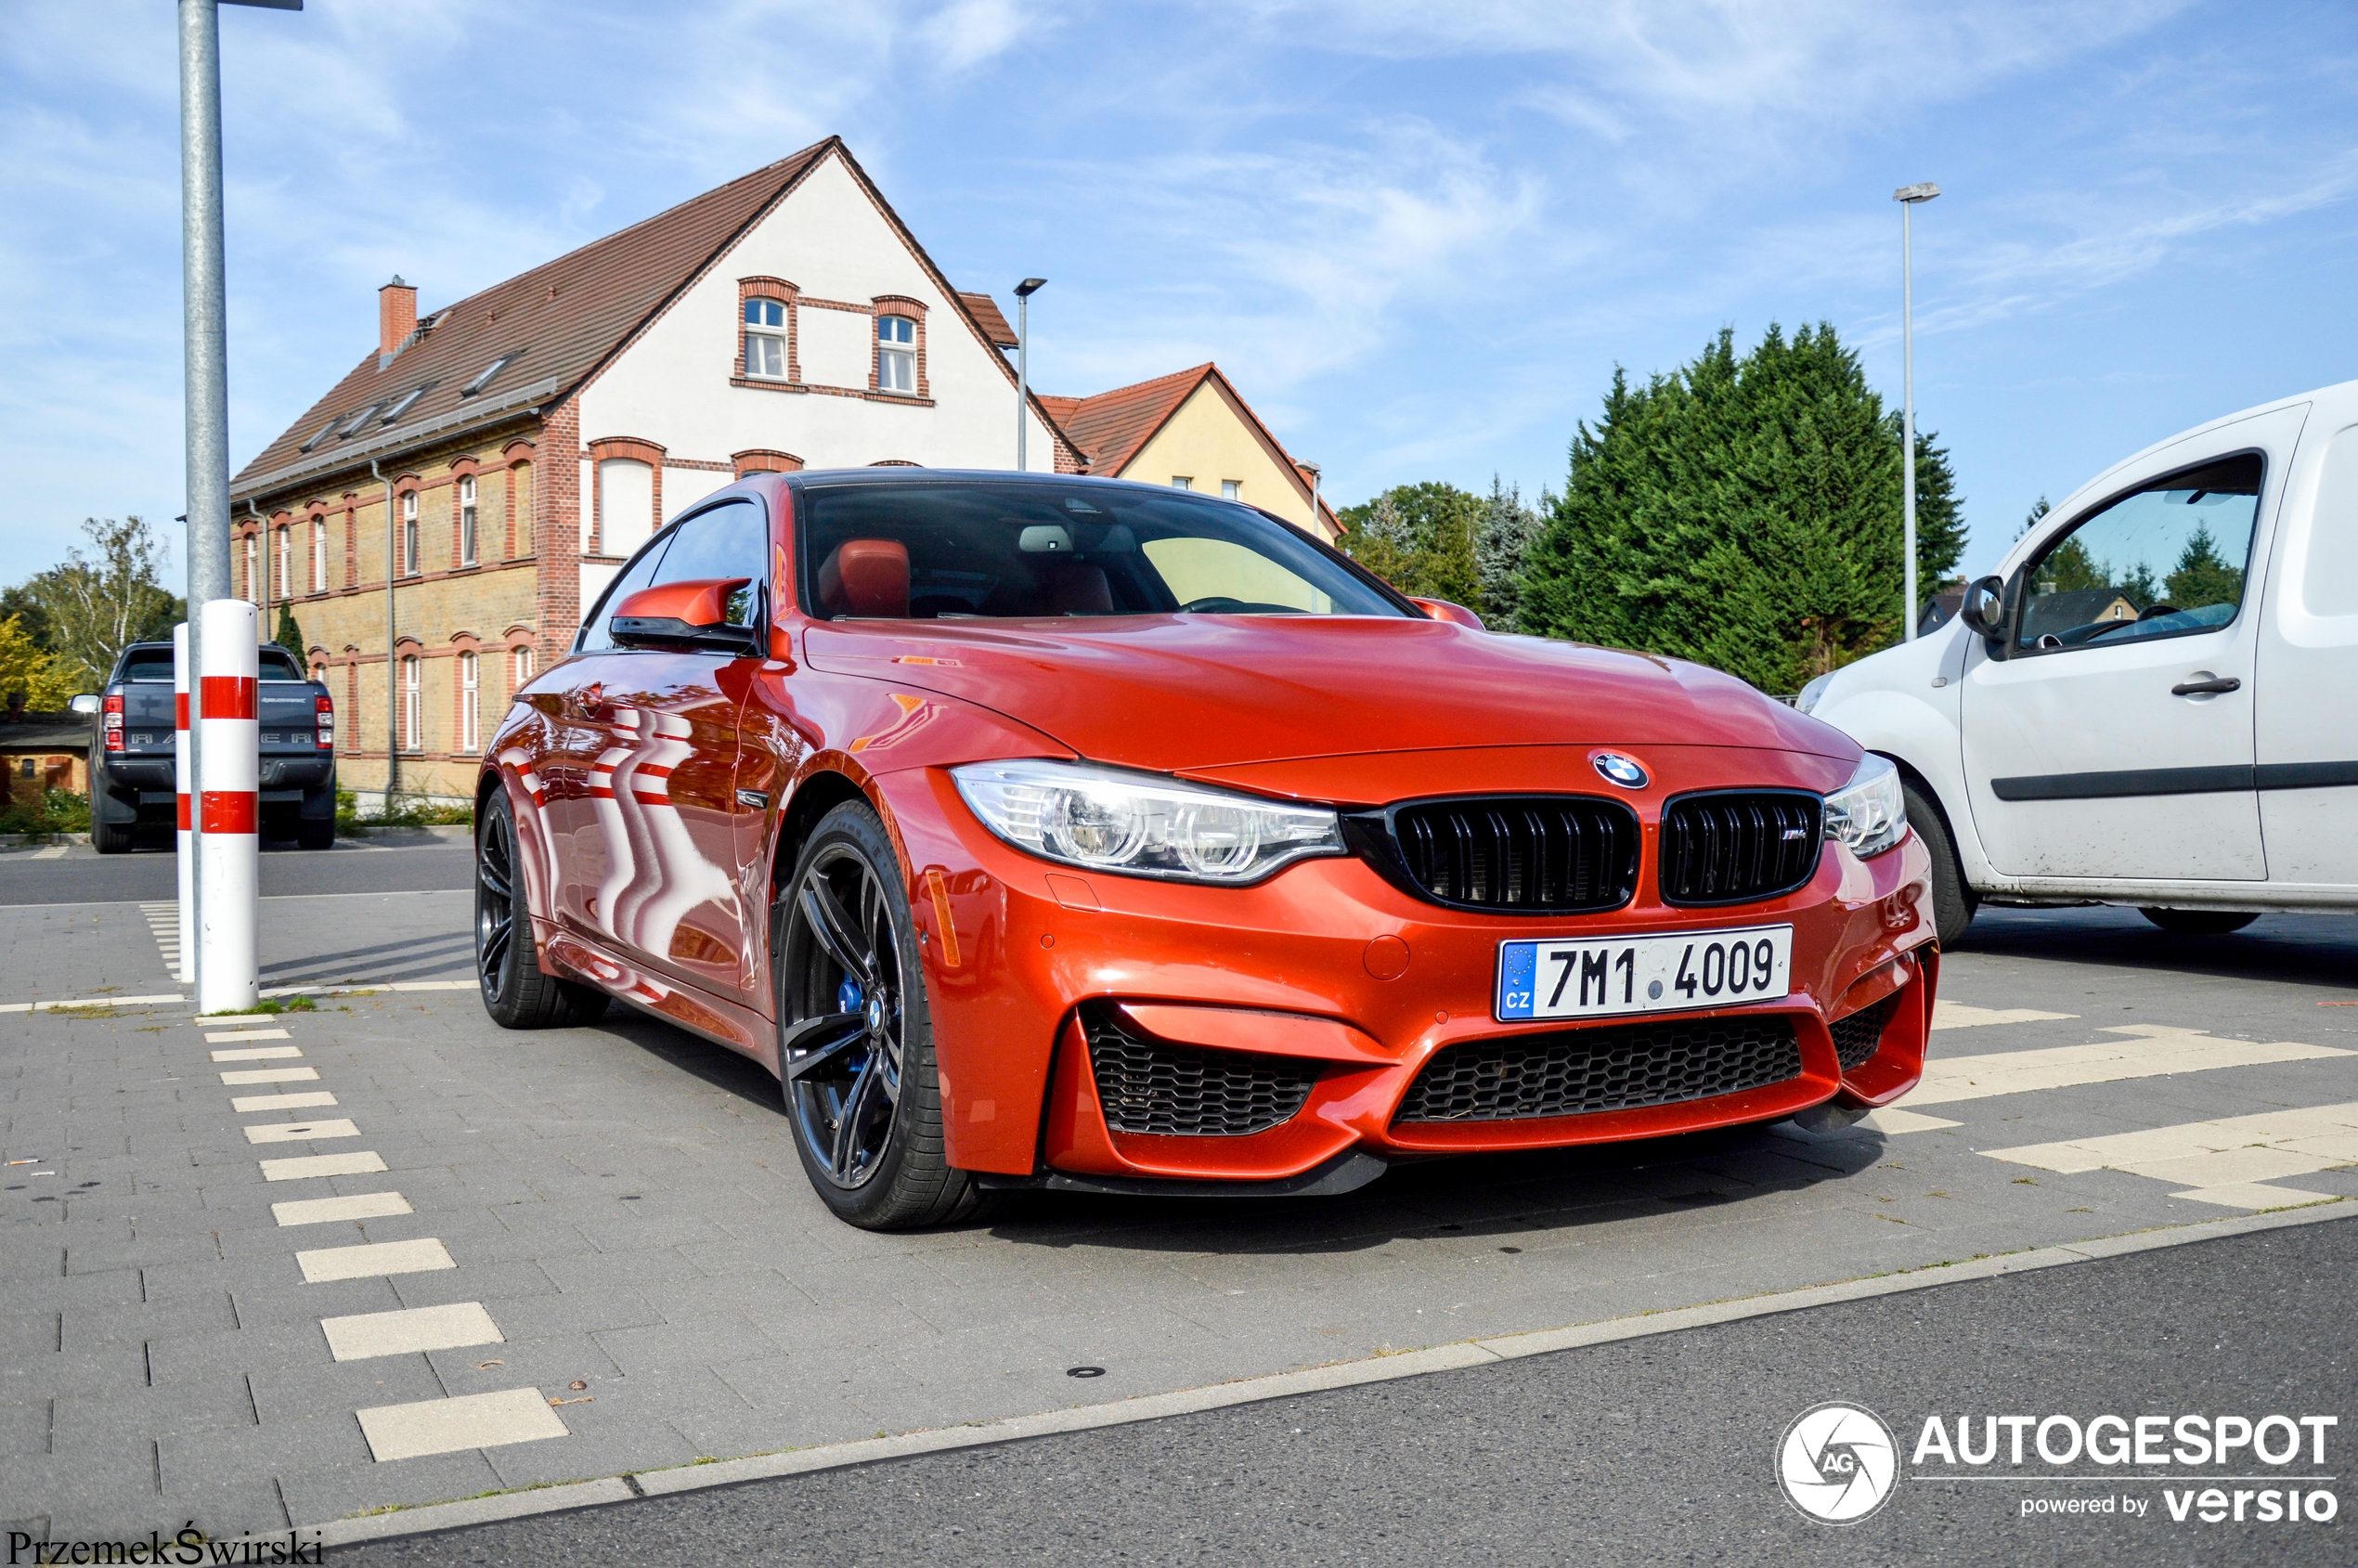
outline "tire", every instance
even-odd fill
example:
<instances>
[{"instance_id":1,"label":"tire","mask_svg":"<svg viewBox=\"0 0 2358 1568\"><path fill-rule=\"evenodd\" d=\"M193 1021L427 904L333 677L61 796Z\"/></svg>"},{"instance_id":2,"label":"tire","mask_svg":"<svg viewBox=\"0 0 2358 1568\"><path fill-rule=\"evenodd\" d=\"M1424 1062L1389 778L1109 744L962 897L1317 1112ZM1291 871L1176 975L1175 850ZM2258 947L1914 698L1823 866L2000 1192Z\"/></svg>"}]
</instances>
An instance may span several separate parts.
<instances>
[{"instance_id":1,"label":"tire","mask_svg":"<svg viewBox=\"0 0 2358 1568\"><path fill-rule=\"evenodd\" d=\"M2157 927L2175 935L2189 936L2215 936L2228 934L2243 928L2260 917L2257 913L2158 908L2140 908L2140 914Z\"/></svg>"},{"instance_id":2,"label":"tire","mask_svg":"<svg viewBox=\"0 0 2358 1568\"><path fill-rule=\"evenodd\" d=\"M303 820L298 823L297 838L299 848L304 850L323 850L332 848L335 837L335 823L332 818L317 821Z\"/></svg>"},{"instance_id":3,"label":"tire","mask_svg":"<svg viewBox=\"0 0 2358 1568\"><path fill-rule=\"evenodd\" d=\"M968 1175L947 1165L939 1084L916 934L897 855L879 818L864 802L845 802L823 818L803 849L784 893L772 907L771 938L782 1093L798 1154L816 1194L840 1220L867 1230L898 1230L938 1225L977 1212L982 1197Z\"/></svg>"},{"instance_id":4,"label":"tire","mask_svg":"<svg viewBox=\"0 0 2358 1568\"><path fill-rule=\"evenodd\" d=\"M482 818L476 843L475 942L479 986L488 1014L503 1029L572 1028L596 1021L605 1012L609 998L596 988L545 974L539 969L518 856L512 807L503 794L496 794Z\"/></svg>"},{"instance_id":5,"label":"tire","mask_svg":"<svg viewBox=\"0 0 2358 1568\"><path fill-rule=\"evenodd\" d=\"M1944 950L1963 938L1977 911L1979 897L1966 882L1945 814L1929 792L1910 781L1903 783L1904 807L1908 821L1926 847L1932 864L1933 898L1937 936Z\"/></svg>"},{"instance_id":6,"label":"tire","mask_svg":"<svg viewBox=\"0 0 2358 1568\"><path fill-rule=\"evenodd\" d=\"M91 820L91 840L94 849L100 854L119 854L130 852L135 847L136 824L109 823L99 811L94 810Z\"/></svg>"}]
</instances>

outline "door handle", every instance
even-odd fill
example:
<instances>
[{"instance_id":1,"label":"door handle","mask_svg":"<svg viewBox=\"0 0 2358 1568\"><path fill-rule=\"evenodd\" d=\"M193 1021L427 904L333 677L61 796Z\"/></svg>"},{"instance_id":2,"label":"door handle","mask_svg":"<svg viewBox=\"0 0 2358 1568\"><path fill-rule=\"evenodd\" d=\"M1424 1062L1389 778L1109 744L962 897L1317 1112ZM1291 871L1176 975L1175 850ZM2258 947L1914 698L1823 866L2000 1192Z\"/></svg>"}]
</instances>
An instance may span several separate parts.
<instances>
[{"instance_id":1,"label":"door handle","mask_svg":"<svg viewBox=\"0 0 2358 1568\"><path fill-rule=\"evenodd\" d=\"M2171 688L2171 694L2182 697L2201 694L2222 694L2238 691L2242 683L2238 678L2227 677L2213 677L2179 683Z\"/></svg>"}]
</instances>

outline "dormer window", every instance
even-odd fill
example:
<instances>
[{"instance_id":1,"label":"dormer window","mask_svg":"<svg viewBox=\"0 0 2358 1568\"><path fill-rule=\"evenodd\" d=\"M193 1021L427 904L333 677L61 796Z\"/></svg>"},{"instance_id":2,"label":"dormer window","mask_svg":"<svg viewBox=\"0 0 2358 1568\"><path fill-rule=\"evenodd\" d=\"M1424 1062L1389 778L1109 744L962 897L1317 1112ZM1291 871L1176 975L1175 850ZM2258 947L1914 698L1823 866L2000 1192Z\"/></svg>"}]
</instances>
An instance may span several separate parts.
<instances>
[{"instance_id":1,"label":"dormer window","mask_svg":"<svg viewBox=\"0 0 2358 1568\"><path fill-rule=\"evenodd\" d=\"M914 320L905 317L880 314L877 317L877 384L879 391L910 395L916 394L916 331Z\"/></svg>"},{"instance_id":2,"label":"dormer window","mask_svg":"<svg viewBox=\"0 0 2358 1568\"><path fill-rule=\"evenodd\" d=\"M395 398L387 408L378 422L389 426L415 405L428 389L428 384L422 384Z\"/></svg>"},{"instance_id":3,"label":"dormer window","mask_svg":"<svg viewBox=\"0 0 2358 1568\"><path fill-rule=\"evenodd\" d=\"M786 305L776 298L755 296L745 301L745 374L750 378L784 380L787 377Z\"/></svg>"},{"instance_id":4,"label":"dormer window","mask_svg":"<svg viewBox=\"0 0 2358 1568\"><path fill-rule=\"evenodd\" d=\"M523 351L519 350L499 356L461 387L460 395L463 397L474 396L486 390L502 370L520 357Z\"/></svg>"}]
</instances>

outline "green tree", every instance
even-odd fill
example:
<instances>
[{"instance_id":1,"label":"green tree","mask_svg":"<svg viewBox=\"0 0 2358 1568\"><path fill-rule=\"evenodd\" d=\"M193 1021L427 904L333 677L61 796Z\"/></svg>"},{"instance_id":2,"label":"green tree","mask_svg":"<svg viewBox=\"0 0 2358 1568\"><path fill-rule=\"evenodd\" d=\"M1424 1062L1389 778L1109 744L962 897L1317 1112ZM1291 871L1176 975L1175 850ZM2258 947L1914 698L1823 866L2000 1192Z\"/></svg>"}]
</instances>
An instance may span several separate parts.
<instances>
[{"instance_id":1,"label":"green tree","mask_svg":"<svg viewBox=\"0 0 2358 1568\"><path fill-rule=\"evenodd\" d=\"M2052 550L2041 562L2035 575L2033 591L2042 594L2112 587L2109 568L2091 556L2081 539L2072 536Z\"/></svg>"},{"instance_id":2,"label":"green tree","mask_svg":"<svg viewBox=\"0 0 2358 1568\"><path fill-rule=\"evenodd\" d=\"M1570 479L1528 557L1520 612L1524 630L1674 654L1718 666L1768 691L1794 691L1807 679L1891 641L1902 620L1901 430L1829 324L1786 336L1773 325L1756 348L1739 357L1727 330L1691 363L1638 386L1617 369L1597 424L1580 422L1572 444ZM1929 585L1945 581L1962 556L1966 533L1946 452L1927 432L1918 438L1919 578Z\"/></svg>"},{"instance_id":3,"label":"green tree","mask_svg":"<svg viewBox=\"0 0 2358 1568\"><path fill-rule=\"evenodd\" d=\"M307 647L290 604L282 600L273 641L293 656L299 667L308 669Z\"/></svg>"},{"instance_id":4,"label":"green tree","mask_svg":"<svg viewBox=\"0 0 2358 1568\"><path fill-rule=\"evenodd\" d=\"M2199 524L2184 547L2177 564L2164 583L2163 600L2181 610L2189 610L2222 604L2238 605L2243 589L2243 574L2221 555L2207 524Z\"/></svg>"},{"instance_id":5,"label":"green tree","mask_svg":"<svg viewBox=\"0 0 2358 1568\"><path fill-rule=\"evenodd\" d=\"M1475 543L1484 508L1483 499L1445 482L1398 486L1338 514L1347 528L1341 544L1346 552L1403 592L1477 607L1482 587ZM1389 508L1388 515L1380 519L1379 509Z\"/></svg>"},{"instance_id":6,"label":"green tree","mask_svg":"<svg viewBox=\"0 0 2358 1568\"><path fill-rule=\"evenodd\" d=\"M68 675L58 668L56 656L39 646L18 615L0 619L0 706L11 695L22 693L28 708L35 710L62 710L77 689Z\"/></svg>"},{"instance_id":7,"label":"green tree","mask_svg":"<svg viewBox=\"0 0 2358 1568\"><path fill-rule=\"evenodd\" d=\"M1520 623L1522 577L1530 549L1544 526L1541 512L1553 505L1554 497L1543 493L1538 510L1523 502L1519 486L1508 486L1495 473L1491 495L1483 500L1473 540L1479 597L1472 606L1494 629L1515 630Z\"/></svg>"},{"instance_id":8,"label":"green tree","mask_svg":"<svg viewBox=\"0 0 2358 1568\"><path fill-rule=\"evenodd\" d=\"M162 587L159 577L167 558L166 551L141 518L133 515L122 520L87 518L82 527L95 552L70 550L67 561L9 591L38 613L38 623L45 627L43 645L58 656L61 672L84 692L102 684L123 649L133 641L169 639L173 626L186 616L184 603Z\"/></svg>"}]
</instances>

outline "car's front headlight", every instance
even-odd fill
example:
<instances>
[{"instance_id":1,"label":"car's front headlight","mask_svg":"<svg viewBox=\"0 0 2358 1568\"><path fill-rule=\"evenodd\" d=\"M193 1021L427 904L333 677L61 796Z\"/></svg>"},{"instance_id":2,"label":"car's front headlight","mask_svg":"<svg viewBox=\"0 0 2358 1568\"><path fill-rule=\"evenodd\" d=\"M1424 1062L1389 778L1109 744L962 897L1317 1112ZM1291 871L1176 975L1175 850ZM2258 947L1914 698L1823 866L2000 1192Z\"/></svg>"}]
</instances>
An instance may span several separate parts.
<instances>
[{"instance_id":1,"label":"car's front headlight","mask_svg":"<svg viewBox=\"0 0 2358 1568\"><path fill-rule=\"evenodd\" d=\"M1901 779L1897 768L1886 758L1869 752L1846 785L1824 797L1824 836L1841 842L1863 860L1897 846L1907 831Z\"/></svg>"},{"instance_id":2,"label":"car's front headlight","mask_svg":"<svg viewBox=\"0 0 2358 1568\"><path fill-rule=\"evenodd\" d=\"M1328 809L1290 805L1191 784L1167 777L1077 763L1027 759L968 764L950 770L965 801L998 837L1043 858L1094 871L1222 885L1253 883L1298 858L1345 853L1337 814Z\"/></svg>"},{"instance_id":3,"label":"car's front headlight","mask_svg":"<svg viewBox=\"0 0 2358 1568\"><path fill-rule=\"evenodd\" d=\"M1833 680L1833 672L1828 672L1813 679L1805 684L1793 704L1796 710L1806 715L1812 712Z\"/></svg>"}]
</instances>

